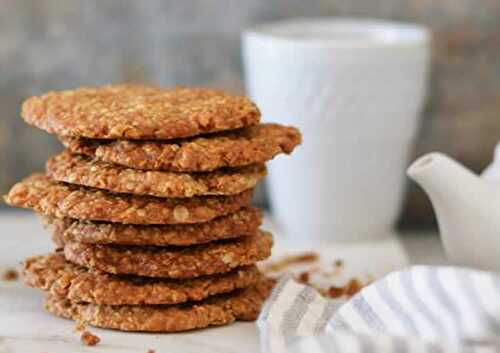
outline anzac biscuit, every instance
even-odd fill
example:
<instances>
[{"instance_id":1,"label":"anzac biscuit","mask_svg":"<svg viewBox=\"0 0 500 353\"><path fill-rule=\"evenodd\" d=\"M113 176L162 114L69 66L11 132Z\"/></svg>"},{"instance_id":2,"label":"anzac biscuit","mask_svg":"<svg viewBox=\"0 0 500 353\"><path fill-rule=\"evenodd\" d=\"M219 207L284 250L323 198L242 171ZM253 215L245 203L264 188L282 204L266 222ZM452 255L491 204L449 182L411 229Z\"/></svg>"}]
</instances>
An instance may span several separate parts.
<instances>
[{"instance_id":1,"label":"anzac biscuit","mask_svg":"<svg viewBox=\"0 0 500 353\"><path fill-rule=\"evenodd\" d=\"M265 162L271 159L278 154L283 153L289 154L301 141L301 134L296 128L268 123L237 130L206 136L174 141L139 141L121 140L109 141L59 136L62 143L72 152L89 156L107 162L121 165L136 169L151 170L164 170L182 172L210 171L224 167L236 167Z\"/></svg>"},{"instance_id":2,"label":"anzac biscuit","mask_svg":"<svg viewBox=\"0 0 500 353\"><path fill-rule=\"evenodd\" d=\"M21 114L26 122L50 133L61 135L78 136L103 139L169 139L197 135L205 133L234 129L257 124L260 118L260 113L256 105L247 98L232 95L220 90L196 88L182 88L166 89L137 85L110 85L96 88L85 87L73 90L53 92L29 98L23 103Z\"/></svg>"},{"instance_id":3,"label":"anzac biscuit","mask_svg":"<svg viewBox=\"0 0 500 353\"><path fill-rule=\"evenodd\" d=\"M198 301L213 295L228 292L256 284L260 280L261 275L255 266L240 267L226 274L200 277L193 279L174 280L170 279L156 279L132 276L124 276L112 275L97 271L89 270L66 261L63 255L58 253L54 253L46 255L31 257L23 262L23 280L29 286L46 291L55 296L68 299L74 302L80 302L109 305L139 305L176 304L188 301Z\"/></svg>"},{"instance_id":4,"label":"anzac biscuit","mask_svg":"<svg viewBox=\"0 0 500 353\"><path fill-rule=\"evenodd\" d=\"M116 306L75 303L69 300L47 295L44 304L45 309L55 315L99 327L128 331L159 332L173 332L184 331L212 326L228 324L237 320L251 321L257 318L263 303L267 299L274 284L272 280L265 279L251 287L226 294L222 294L199 302L172 305Z\"/></svg>"},{"instance_id":5,"label":"anzac biscuit","mask_svg":"<svg viewBox=\"0 0 500 353\"><path fill-rule=\"evenodd\" d=\"M270 256L272 244L272 237L270 233L260 232L255 236L226 241L221 241L197 246L168 248L156 247L131 247L107 245L95 245L79 243L65 243L64 252L66 259L78 265L114 274L131 274L140 276L172 278L188 278L227 272L237 267L253 264Z\"/></svg>"},{"instance_id":6,"label":"anzac biscuit","mask_svg":"<svg viewBox=\"0 0 500 353\"><path fill-rule=\"evenodd\" d=\"M208 173L197 173L193 174L161 171L145 171L133 169L91 159L87 157L72 154L66 151L48 160L46 167L47 175L54 180L112 191L112 192L173 198L187 198L195 196L214 195L234 195L254 187L266 174L264 163L231 170L220 170Z\"/></svg>"},{"instance_id":7,"label":"anzac biscuit","mask_svg":"<svg viewBox=\"0 0 500 353\"><path fill-rule=\"evenodd\" d=\"M208 221L220 216L232 213L249 204L251 200L252 189L236 195L195 197L187 199L167 199L148 196L141 196L121 194L115 194L100 190L56 182L41 174L34 174L13 186L4 200L13 207L31 208L42 214L61 218L65 217L86 220L104 221L131 224L178 224L195 223Z\"/></svg>"},{"instance_id":8,"label":"anzac biscuit","mask_svg":"<svg viewBox=\"0 0 500 353\"><path fill-rule=\"evenodd\" d=\"M186 246L206 243L217 240L229 239L256 234L258 229L262 222L262 213L258 208L245 207L232 214L220 217L208 222L184 225L127 225L115 223L109 223L85 221L80 221L72 219L60 219L48 216L42 216L42 222L52 235L54 242L61 248L65 242L77 242L95 244L146 245L155 246Z\"/></svg>"}]
</instances>

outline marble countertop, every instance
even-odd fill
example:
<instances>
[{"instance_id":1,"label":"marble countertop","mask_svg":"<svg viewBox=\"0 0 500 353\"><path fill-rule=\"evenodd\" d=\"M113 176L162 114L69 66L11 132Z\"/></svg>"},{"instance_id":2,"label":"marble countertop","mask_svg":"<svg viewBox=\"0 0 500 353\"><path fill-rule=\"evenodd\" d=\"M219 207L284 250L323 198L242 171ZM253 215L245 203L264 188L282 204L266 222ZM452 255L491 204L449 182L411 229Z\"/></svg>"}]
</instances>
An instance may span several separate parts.
<instances>
[{"instance_id":1,"label":"marble countertop","mask_svg":"<svg viewBox=\"0 0 500 353\"><path fill-rule=\"evenodd\" d=\"M74 323L45 313L41 308L42 296L40 292L23 286L21 280L10 282L0 281L0 353L17 353L36 352L41 353L94 352L146 353L150 348L159 353L167 352L200 353L259 352L258 332L254 323L238 323L225 327L213 328L178 334L152 334L128 333L92 328L91 332L101 337L101 343L94 347L83 346L74 330ZM390 236L385 239L372 242L351 244L311 244L304 246L294 244L289 240L267 219L265 226L274 233L276 246L273 251L275 259L285 254L310 250L319 251L324 259L342 259L345 264L345 275L362 277L367 276L379 277L388 272L408 266L413 263L439 264L445 262L438 238L435 233L422 233L406 234L402 237ZM51 251L52 246L47 235L33 214L22 212L4 212L0 217L0 233L2 237L2 256L0 256L0 270L7 268L18 268L20 262L26 257Z\"/></svg>"}]
</instances>

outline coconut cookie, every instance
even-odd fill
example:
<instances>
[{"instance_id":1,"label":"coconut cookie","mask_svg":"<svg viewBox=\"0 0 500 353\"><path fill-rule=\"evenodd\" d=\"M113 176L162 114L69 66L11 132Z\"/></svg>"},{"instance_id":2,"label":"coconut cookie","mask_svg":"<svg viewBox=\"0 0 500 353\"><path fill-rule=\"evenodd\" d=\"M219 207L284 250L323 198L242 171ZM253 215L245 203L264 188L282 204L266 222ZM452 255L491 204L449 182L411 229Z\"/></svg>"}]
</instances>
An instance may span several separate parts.
<instances>
[{"instance_id":1,"label":"coconut cookie","mask_svg":"<svg viewBox=\"0 0 500 353\"><path fill-rule=\"evenodd\" d=\"M77 303L49 295L44 302L45 309L55 315L102 328L118 329L124 331L163 332L176 332L202 328L210 326L224 325L239 320L251 321L257 318L263 303L268 296L274 284L272 280L265 279L251 287L226 294L220 295L198 302L175 305L116 306Z\"/></svg>"},{"instance_id":2,"label":"coconut cookie","mask_svg":"<svg viewBox=\"0 0 500 353\"><path fill-rule=\"evenodd\" d=\"M255 235L262 222L262 213L259 209L251 207L245 207L232 214L220 217L208 222L194 224L149 226L145 225L127 225L116 223L109 223L85 221L80 221L68 218L60 219L48 216L42 216L42 222L44 226L52 235L53 239L58 246L62 247L65 242L78 242L94 244L109 244L163 246L186 246L206 243L218 240L229 239L245 236Z\"/></svg>"},{"instance_id":3,"label":"coconut cookie","mask_svg":"<svg viewBox=\"0 0 500 353\"><path fill-rule=\"evenodd\" d=\"M115 222L129 224L180 224L204 222L236 211L249 204L252 196L252 189L236 195L195 197L186 199L167 199L148 196L141 196L121 194L116 194L94 189L55 182L43 174L35 174L13 186L4 200L13 207L31 208L42 214L61 218L66 217L84 220L89 220Z\"/></svg>"},{"instance_id":4,"label":"coconut cookie","mask_svg":"<svg viewBox=\"0 0 500 353\"><path fill-rule=\"evenodd\" d=\"M130 274L149 277L180 278L188 278L227 272L239 266L251 265L270 256L273 241L270 232L259 232L257 236L239 238L235 240L215 242L207 244L181 248L139 247L130 247L106 245L95 245L79 243L65 243L64 252L66 259L78 265L114 274Z\"/></svg>"},{"instance_id":5,"label":"coconut cookie","mask_svg":"<svg viewBox=\"0 0 500 353\"><path fill-rule=\"evenodd\" d=\"M210 171L225 167L239 167L257 163L262 163L270 160L280 153L290 154L301 141L301 135L297 128L268 123L254 126L243 129L221 133L209 136L199 137L175 141L142 141L120 140L111 141L97 140L64 136L59 136L60 140L71 152L86 155L107 162L143 170L161 170L183 172L191 172Z\"/></svg>"},{"instance_id":6,"label":"coconut cookie","mask_svg":"<svg viewBox=\"0 0 500 353\"><path fill-rule=\"evenodd\" d=\"M255 104L245 97L236 96L220 90L196 88L184 88L166 89L137 85L128 85L112 85L94 88L87 87L71 90L52 92L27 99L22 106L21 115L26 122L50 133L66 136L77 136L101 139L171 139L219 131L235 129L257 124L260 119L260 113Z\"/></svg>"},{"instance_id":7,"label":"coconut cookie","mask_svg":"<svg viewBox=\"0 0 500 353\"><path fill-rule=\"evenodd\" d=\"M108 190L113 192L171 198L187 198L195 196L216 195L234 195L254 187L266 174L265 164L259 164L231 170L220 170L209 173L198 173L194 174L159 171L145 171L128 168L92 159L65 151L49 160L46 165L46 172L48 176L57 181Z\"/></svg>"},{"instance_id":8,"label":"coconut cookie","mask_svg":"<svg viewBox=\"0 0 500 353\"><path fill-rule=\"evenodd\" d=\"M261 275L255 266L241 267L224 274L179 280L165 279L155 279L131 276L120 276L107 274L102 272L89 270L66 261L63 255L58 253L54 253L46 255L30 257L23 262L23 280L29 286L46 291L55 296L68 299L74 302L80 302L109 305L139 305L176 304L191 301L199 301L213 295L229 292L254 285L261 279Z\"/></svg>"}]
</instances>

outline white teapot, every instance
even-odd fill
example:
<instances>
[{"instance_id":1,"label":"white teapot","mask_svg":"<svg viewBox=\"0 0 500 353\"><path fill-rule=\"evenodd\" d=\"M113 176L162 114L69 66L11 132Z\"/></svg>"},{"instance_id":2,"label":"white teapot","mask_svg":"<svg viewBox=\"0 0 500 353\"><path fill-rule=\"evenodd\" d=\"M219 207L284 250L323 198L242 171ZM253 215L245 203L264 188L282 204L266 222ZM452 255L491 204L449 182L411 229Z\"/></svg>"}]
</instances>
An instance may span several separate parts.
<instances>
[{"instance_id":1,"label":"white teapot","mask_svg":"<svg viewBox=\"0 0 500 353\"><path fill-rule=\"evenodd\" d=\"M437 218L443 244L448 257L454 263L489 270L500 271L500 143L496 148L494 162L479 176L475 174L451 158L441 153L430 153L419 158L408 168L407 174L425 190L433 205Z\"/></svg>"}]
</instances>

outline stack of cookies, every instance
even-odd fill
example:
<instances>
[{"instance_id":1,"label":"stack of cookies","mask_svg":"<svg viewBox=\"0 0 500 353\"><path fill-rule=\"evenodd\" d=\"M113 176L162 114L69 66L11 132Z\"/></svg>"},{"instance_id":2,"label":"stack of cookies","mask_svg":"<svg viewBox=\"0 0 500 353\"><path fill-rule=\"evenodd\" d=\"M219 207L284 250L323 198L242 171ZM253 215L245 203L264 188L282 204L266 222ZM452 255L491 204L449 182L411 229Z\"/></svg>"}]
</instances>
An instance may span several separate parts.
<instances>
[{"instance_id":1,"label":"stack of cookies","mask_svg":"<svg viewBox=\"0 0 500 353\"><path fill-rule=\"evenodd\" d=\"M35 174L15 185L4 199L12 206L33 209L39 213L57 248L54 253L30 258L23 263L24 282L46 292L45 308L53 314L96 326L129 331L172 332L255 319L273 284L258 271L255 264L271 255L272 235L259 229L262 219L261 211L250 206L253 188L267 174L264 163L280 153L291 153L302 137L297 129L273 124L260 124L260 111L250 100L217 90L184 88L168 89L131 85L117 85L50 93L29 99L23 104L22 115L26 122L58 136L66 150L48 160L45 174Z\"/></svg>"}]
</instances>

